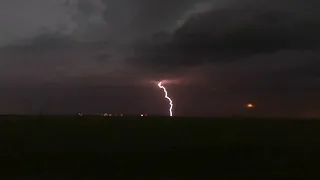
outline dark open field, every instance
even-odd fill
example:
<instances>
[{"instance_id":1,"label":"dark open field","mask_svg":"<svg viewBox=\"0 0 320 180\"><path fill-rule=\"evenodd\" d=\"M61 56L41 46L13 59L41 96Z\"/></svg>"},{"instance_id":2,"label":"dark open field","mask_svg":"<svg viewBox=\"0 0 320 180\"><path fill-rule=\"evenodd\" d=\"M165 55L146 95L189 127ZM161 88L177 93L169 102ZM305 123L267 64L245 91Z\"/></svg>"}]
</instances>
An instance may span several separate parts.
<instances>
[{"instance_id":1,"label":"dark open field","mask_svg":"<svg viewBox=\"0 0 320 180\"><path fill-rule=\"evenodd\" d=\"M116 118L94 117L60 117L2 116L0 122L0 158L1 167L0 179L9 179L13 178L26 179L270 179L297 178L301 179L320 178L320 121L314 120L294 120L278 119L268 120L256 119L198 118Z\"/></svg>"}]
</instances>

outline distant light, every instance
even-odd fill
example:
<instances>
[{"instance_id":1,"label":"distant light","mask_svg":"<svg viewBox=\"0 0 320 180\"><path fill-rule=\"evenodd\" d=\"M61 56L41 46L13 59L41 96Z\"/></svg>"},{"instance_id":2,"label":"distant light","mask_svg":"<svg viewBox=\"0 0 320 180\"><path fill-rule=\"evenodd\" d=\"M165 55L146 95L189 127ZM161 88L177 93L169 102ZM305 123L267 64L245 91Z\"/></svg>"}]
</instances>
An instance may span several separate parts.
<instances>
[{"instance_id":1,"label":"distant light","mask_svg":"<svg viewBox=\"0 0 320 180\"><path fill-rule=\"evenodd\" d=\"M141 114L141 118L142 117L145 115Z\"/></svg>"},{"instance_id":2,"label":"distant light","mask_svg":"<svg viewBox=\"0 0 320 180\"><path fill-rule=\"evenodd\" d=\"M148 116L146 113L144 116Z\"/></svg>"},{"instance_id":3,"label":"distant light","mask_svg":"<svg viewBox=\"0 0 320 180\"><path fill-rule=\"evenodd\" d=\"M119 116L123 116L123 114L122 114Z\"/></svg>"},{"instance_id":4,"label":"distant light","mask_svg":"<svg viewBox=\"0 0 320 180\"><path fill-rule=\"evenodd\" d=\"M104 116L108 116L108 114L106 113L104 113Z\"/></svg>"},{"instance_id":5,"label":"distant light","mask_svg":"<svg viewBox=\"0 0 320 180\"><path fill-rule=\"evenodd\" d=\"M109 116L112 116L112 114L109 114Z\"/></svg>"},{"instance_id":6,"label":"distant light","mask_svg":"<svg viewBox=\"0 0 320 180\"><path fill-rule=\"evenodd\" d=\"M82 116L82 113L78 113L79 116Z\"/></svg>"},{"instance_id":7,"label":"distant light","mask_svg":"<svg viewBox=\"0 0 320 180\"><path fill-rule=\"evenodd\" d=\"M250 103L248 105L247 103L247 108L254 108L254 105Z\"/></svg>"}]
</instances>

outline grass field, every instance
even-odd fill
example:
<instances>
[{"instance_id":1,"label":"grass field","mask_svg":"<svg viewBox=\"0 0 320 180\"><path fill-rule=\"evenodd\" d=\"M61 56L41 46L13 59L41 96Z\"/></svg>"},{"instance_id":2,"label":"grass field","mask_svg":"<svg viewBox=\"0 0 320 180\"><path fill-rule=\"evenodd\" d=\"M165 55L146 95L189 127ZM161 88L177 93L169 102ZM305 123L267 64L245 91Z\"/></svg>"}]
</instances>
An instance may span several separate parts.
<instances>
[{"instance_id":1,"label":"grass field","mask_svg":"<svg viewBox=\"0 0 320 180\"><path fill-rule=\"evenodd\" d=\"M124 117L120 118L90 117L63 117L3 116L0 119L0 159L1 167L0 179L9 179L13 178L26 179L270 179L297 178L301 179L320 178L320 121L315 120L265 119L190 118L158 118L154 117L142 118Z\"/></svg>"}]
</instances>

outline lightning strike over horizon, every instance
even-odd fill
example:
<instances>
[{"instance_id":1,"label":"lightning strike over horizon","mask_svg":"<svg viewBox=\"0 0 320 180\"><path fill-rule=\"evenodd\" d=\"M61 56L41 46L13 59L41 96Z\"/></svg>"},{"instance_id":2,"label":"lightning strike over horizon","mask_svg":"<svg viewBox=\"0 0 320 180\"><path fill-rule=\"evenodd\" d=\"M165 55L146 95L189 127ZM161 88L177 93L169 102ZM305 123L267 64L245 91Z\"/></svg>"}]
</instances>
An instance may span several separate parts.
<instances>
[{"instance_id":1,"label":"lightning strike over horizon","mask_svg":"<svg viewBox=\"0 0 320 180\"><path fill-rule=\"evenodd\" d=\"M163 90L165 94L165 98L169 100L170 107L169 112L170 112L170 116L173 116L172 110L173 108L173 103L171 99L168 95L168 93L165 87L163 85L162 87L162 82L159 82L158 84L159 88L163 89Z\"/></svg>"}]
</instances>

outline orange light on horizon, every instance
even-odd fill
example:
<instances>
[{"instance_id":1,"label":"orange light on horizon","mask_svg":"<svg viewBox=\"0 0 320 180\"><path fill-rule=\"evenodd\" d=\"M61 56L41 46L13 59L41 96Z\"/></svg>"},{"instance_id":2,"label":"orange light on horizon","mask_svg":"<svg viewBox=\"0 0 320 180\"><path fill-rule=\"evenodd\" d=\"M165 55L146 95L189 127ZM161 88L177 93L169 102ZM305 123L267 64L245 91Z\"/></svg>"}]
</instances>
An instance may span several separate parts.
<instances>
[{"instance_id":1,"label":"orange light on horizon","mask_svg":"<svg viewBox=\"0 0 320 180\"><path fill-rule=\"evenodd\" d=\"M254 105L252 103L248 103L250 104L247 104L247 108L254 108Z\"/></svg>"}]
</instances>

